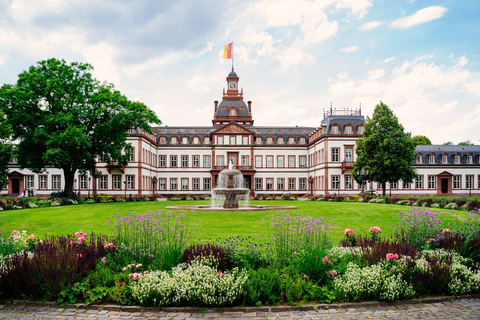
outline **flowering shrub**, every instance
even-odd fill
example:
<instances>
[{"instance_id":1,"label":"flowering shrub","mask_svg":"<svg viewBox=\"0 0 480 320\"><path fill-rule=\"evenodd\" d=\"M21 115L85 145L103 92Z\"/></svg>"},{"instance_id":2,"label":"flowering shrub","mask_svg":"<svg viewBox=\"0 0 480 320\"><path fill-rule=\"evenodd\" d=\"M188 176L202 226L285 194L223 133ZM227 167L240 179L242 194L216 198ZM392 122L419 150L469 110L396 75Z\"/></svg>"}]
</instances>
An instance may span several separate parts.
<instances>
[{"instance_id":1,"label":"flowering shrub","mask_svg":"<svg viewBox=\"0 0 480 320\"><path fill-rule=\"evenodd\" d=\"M351 247L356 246L356 239L354 233L354 231L350 229L347 229L344 231L345 239L346 237L345 241L350 244Z\"/></svg>"},{"instance_id":2,"label":"flowering shrub","mask_svg":"<svg viewBox=\"0 0 480 320\"><path fill-rule=\"evenodd\" d=\"M206 266L202 259L193 261L191 264L180 264L172 269L171 275L164 271L153 271L143 275L131 283L134 298L144 305L162 306L171 305L220 306L231 305L240 297L243 291L242 287L247 279L247 274L246 270L240 271L235 267L231 272L221 272L207 265Z\"/></svg>"},{"instance_id":3,"label":"flowering shrub","mask_svg":"<svg viewBox=\"0 0 480 320\"><path fill-rule=\"evenodd\" d=\"M399 255L397 254L388 253L386 256L386 260L389 261L393 259L398 259L399 257Z\"/></svg>"},{"instance_id":4,"label":"flowering shrub","mask_svg":"<svg viewBox=\"0 0 480 320\"><path fill-rule=\"evenodd\" d=\"M423 208L412 207L411 212L402 212L396 216L401 216L401 220L398 225L394 225L394 235L403 242L408 242L415 246L423 247L429 239L433 239L437 240L441 238L442 230L442 222L440 217L443 213L438 213L432 212L427 209Z\"/></svg>"},{"instance_id":5,"label":"flowering shrub","mask_svg":"<svg viewBox=\"0 0 480 320\"><path fill-rule=\"evenodd\" d=\"M380 227L376 226L369 228L369 232L371 236L373 241L378 241L380 237L379 235L381 232L381 231Z\"/></svg>"}]
</instances>

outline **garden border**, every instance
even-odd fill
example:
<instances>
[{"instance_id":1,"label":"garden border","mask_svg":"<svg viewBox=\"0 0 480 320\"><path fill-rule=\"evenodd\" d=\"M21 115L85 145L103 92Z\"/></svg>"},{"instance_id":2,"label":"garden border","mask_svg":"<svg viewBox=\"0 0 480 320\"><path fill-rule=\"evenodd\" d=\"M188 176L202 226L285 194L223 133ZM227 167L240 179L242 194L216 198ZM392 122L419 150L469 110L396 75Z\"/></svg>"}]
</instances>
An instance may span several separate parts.
<instances>
[{"instance_id":1,"label":"garden border","mask_svg":"<svg viewBox=\"0 0 480 320\"><path fill-rule=\"evenodd\" d=\"M403 300L399 300L391 302L377 301L352 302L325 304L287 305L253 307L255 306L245 307L241 306L218 308L184 307L154 307L132 306L108 305L101 305L95 304L87 305L82 303L70 304L61 304L57 302L48 302L24 300L16 300L0 299L0 305L15 305L64 308L117 311L124 312L133 312L137 313L161 311L169 313L189 313L204 312L209 313L238 312L279 312L298 311L337 309L360 308L386 306L401 305L406 306L411 305L432 304L446 301L472 299L480 299L480 294L468 294L457 296L442 296Z\"/></svg>"}]
</instances>

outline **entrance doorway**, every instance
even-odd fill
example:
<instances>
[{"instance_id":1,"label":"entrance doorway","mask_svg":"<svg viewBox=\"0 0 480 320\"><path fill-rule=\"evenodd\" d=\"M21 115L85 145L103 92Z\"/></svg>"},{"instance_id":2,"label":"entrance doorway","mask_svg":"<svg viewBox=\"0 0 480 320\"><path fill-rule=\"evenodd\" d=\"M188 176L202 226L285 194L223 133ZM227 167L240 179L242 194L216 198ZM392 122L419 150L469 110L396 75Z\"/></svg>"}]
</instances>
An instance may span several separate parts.
<instances>
[{"instance_id":1,"label":"entrance doorway","mask_svg":"<svg viewBox=\"0 0 480 320\"><path fill-rule=\"evenodd\" d=\"M20 192L20 179L16 178L14 178L11 180L12 186L12 194L19 194Z\"/></svg>"},{"instance_id":2,"label":"entrance doorway","mask_svg":"<svg viewBox=\"0 0 480 320\"><path fill-rule=\"evenodd\" d=\"M443 194L447 194L448 192L448 185L449 179L447 178L442 178L441 181L441 193Z\"/></svg>"}]
</instances>

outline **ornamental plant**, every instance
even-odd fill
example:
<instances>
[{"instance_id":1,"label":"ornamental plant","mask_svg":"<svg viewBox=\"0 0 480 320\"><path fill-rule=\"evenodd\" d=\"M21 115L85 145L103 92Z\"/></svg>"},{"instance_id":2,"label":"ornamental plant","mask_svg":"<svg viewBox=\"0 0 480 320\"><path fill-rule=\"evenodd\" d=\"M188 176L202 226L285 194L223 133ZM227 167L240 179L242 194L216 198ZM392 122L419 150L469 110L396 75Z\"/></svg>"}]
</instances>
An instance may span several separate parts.
<instances>
[{"instance_id":1,"label":"ornamental plant","mask_svg":"<svg viewBox=\"0 0 480 320\"><path fill-rule=\"evenodd\" d=\"M443 213L437 213L424 208L412 207L410 212L405 211L398 214L401 220L398 224L393 226L393 233L401 242L410 243L415 246L421 247L425 246L427 241L431 239L437 240L442 237L442 222L440 218Z\"/></svg>"},{"instance_id":2,"label":"ornamental plant","mask_svg":"<svg viewBox=\"0 0 480 320\"><path fill-rule=\"evenodd\" d=\"M371 236L373 241L375 242L379 240L381 231L380 227L376 226L369 228L369 232Z\"/></svg>"},{"instance_id":3,"label":"ornamental plant","mask_svg":"<svg viewBox=\"0 0 480 320\"><path fill-rule=\"evenodd\" d=\"M354 231L350 229L346 229L344 232L345 237L345 241L351 246L353 247L356 246L357 243L356 240L354 233Z\"/></svg>"}]
</instances>

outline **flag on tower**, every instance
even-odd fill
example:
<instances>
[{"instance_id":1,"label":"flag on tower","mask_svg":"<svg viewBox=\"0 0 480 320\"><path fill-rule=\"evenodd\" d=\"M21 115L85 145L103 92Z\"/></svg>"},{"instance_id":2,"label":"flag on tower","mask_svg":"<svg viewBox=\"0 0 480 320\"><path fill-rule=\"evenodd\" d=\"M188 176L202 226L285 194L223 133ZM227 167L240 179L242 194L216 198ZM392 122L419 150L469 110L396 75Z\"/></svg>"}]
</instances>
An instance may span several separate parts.
<instances>
[{"instance_id":1,"label":"flag on tower","mask_svg":"<svg viewBox=\"0 0 480 320\"><path fill-rule=\"evenodd\" d=\"M232 58L233 42L229 44L224 46L224 51L223 58L226 59L230 59Z\"/></svg>"}]
</instances>

